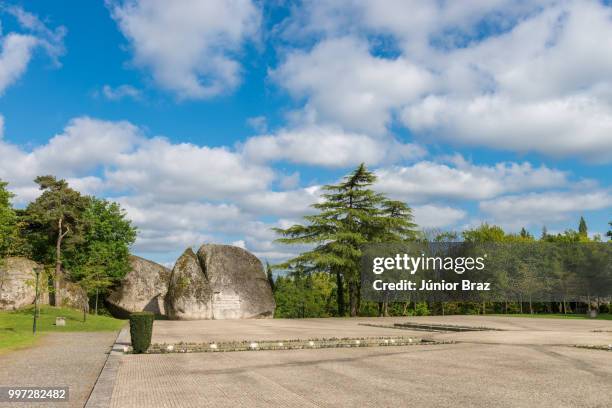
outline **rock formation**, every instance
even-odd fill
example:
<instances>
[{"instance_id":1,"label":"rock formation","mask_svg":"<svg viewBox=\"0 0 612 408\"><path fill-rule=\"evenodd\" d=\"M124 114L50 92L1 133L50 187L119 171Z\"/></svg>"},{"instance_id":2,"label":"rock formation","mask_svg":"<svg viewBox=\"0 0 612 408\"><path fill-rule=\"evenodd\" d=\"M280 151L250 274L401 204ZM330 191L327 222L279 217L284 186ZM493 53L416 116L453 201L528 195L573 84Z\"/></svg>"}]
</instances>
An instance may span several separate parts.
<instances>
[{"instance_id":1,"label":"rock formation","mask_svg":"<svg viewBox=\"0 0 612 408\"><path fill-rule=\"evenodd\" d=\"M35 299L35 267L43 268L34 261L21 257L9 257L0 263L0 310L13 310L28 306L33 304ZM85 291L77 284L67 281L63 281L60 287L62 302L61 306L82 309L86 303L87 299ZM49 299L48 282L45 275L41 273L39 284L39 305L49 304Z\"/></svg>"},{"instance_id":2,"label":"rock formation","mask_svg":"<svg viewBox=\"0 0 612 408\"><path fill-rule=\"evenodd\" d=\"M191 248L188 248L176 262L171 275L170 282L166 298L166 309L168 318L179 320L192 320L213 319L212 293L207 279L198 262L198 258Z\"/></svg>"},{"instance_id":3,"label":"rock formation","mask_svg":"<svg viewBox=\"0 0 612 408\"><path fill-rule=\"evenodd\" d=\"M111 311L118 317L125 317L133 312L150 311L158 315L166 315L164 301L167 292L170 279L170 270L154 262L135 256L130 256L131 269L122 280L119 286L111 293L107 299L107 303Z\"/></svg>"},{"instance_id":4,"label":"rock formation","mask_svg":"<svg viewBox=\"0 0 612 408\"><path fill-rule=\"evenodd\" d=\"M13 310L33 304L35 299L35 274L34 269L37 265L37 263L28 259L20 257L10 257L0 262L0 310Z\"/></svg>"},{"instance_id":5,"label":"rock formation","mask_svg":"<svg viewBox=\"0 0 612 408\"><path fill-rule=\"evenodd\" d=\"M230 245L204 244L198 251L198 258L202 269L208 280L212 294L213 319L236 319L273 317L275 303L271 288L259 259L244 249Z\"/></svg>"}]
</instances>

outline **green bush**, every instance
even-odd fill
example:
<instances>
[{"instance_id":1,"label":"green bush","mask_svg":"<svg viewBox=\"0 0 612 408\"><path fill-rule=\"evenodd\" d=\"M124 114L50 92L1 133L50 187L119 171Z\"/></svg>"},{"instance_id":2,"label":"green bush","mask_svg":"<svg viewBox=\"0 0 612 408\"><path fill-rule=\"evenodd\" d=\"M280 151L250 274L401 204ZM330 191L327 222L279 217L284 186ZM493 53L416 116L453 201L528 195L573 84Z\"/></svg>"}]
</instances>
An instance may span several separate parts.
<instances>
[{"instance_id":1,"label":"green bush","mask_svg":"<svg viewBox=\"0 0 612 408\"><path fill-rule=\"evenodd\" d=\"M153 322L154 320L154 314L150 312L138 312L131 314L129 319L130 325L130 330L133 352L138 354L146 352L149 347L151 342Z\"/></svg>"}]
</instances>

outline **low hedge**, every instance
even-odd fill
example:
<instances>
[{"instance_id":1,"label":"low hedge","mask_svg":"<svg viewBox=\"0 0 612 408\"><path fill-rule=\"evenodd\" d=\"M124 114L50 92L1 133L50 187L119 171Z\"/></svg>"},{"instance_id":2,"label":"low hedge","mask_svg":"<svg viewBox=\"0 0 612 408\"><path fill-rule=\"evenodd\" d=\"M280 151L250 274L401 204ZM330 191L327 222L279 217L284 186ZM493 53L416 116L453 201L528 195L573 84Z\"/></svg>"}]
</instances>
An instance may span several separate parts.
<instances>
[{"instance_id":1,"label":"low hedge","mask_svg":"<svg viewBox=\"0 0 612 408\"><path fill-rule=\"evenodd\" d=\"M138 312L131 314L129 319L130 325L130 332L133 351L135 353L145 353L148 349L151 343L153 322L155 317L153 313L149 312Z\"/></svg>"}]
</instances>

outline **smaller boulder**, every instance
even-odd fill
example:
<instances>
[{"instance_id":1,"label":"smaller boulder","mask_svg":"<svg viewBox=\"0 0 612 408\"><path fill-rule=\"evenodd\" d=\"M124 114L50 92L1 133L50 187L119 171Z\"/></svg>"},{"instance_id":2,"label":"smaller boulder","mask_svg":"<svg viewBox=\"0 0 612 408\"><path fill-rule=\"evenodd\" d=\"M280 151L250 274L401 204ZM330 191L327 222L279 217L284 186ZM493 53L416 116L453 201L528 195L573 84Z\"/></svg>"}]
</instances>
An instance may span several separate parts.
<instances>
[{"instance_id":1,"label":"smaller boulder","mask_svg":"<svg viewBox=\"0 0 612 408\"><path fill-rule=\"evenodd\" d=\"M33 304L35 299L35 283L36 277L34 269L39 264L28 259L20 257L10 257L0 261L0 310L15 310ZM46 298L46 289L39 299L43 302ZM40 287L45 287L41 281Z\"/></svg>"},{"instance_id":2,"label":"smaller boulder","mask_svg":"<svg viewBox=\"0 0 612 408\"><path fill-rule=\"evenodd\" d=\"M61 306L70 308L79 309L83 309L84 306L87 310L89 309L88 302L88 297L86 291L82 287L75 283L69 281L63 280L60 284Z\"/></svg>"},{"instance_id":3,"label":"smaller boulder","mask_svg":"<svg viewBox=\"0 0 612 408\"><path fill-rule=\"evenodd\" d=\"M130 261L131 269L122 280L118 287L113 290L106 300L110 311L117 317L125 318L131 313L135 312L148 311L152 312L159 316L166 315L164 302L170 278L170 270L154 262L135 256L130 256Z\"/></svg>"},{"instance_id":4,"label":"smaller boulder","mask_svg":"<svg viewBox=\"0 0 612 408\"><path fill-rule=\"evenodd\" d=\"M188 320L213 319L212 292L205 275L201 268L196 255L191 248L188 248L176 262L172 272L166 298L166 310L168 318L178 320Z\"/></svg>"}]
</instances>

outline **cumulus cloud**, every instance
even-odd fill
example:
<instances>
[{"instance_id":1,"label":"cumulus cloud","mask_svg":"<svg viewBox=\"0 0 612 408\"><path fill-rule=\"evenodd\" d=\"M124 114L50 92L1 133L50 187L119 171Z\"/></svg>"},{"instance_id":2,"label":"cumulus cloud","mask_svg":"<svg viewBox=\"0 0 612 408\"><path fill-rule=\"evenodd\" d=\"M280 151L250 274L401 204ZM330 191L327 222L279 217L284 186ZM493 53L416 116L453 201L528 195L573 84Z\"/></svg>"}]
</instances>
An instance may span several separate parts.
<instances>
[{"instance_id":1,"label":"cumulus cloud","mask_svg":"<svg viewBox=\"0 0 612 408\"><path fill-rule=\"evenodd\" d=\"M448 228L453 226L466 217L467 213L463 210L447 206L427 204L413 207L412 209L415 222L421 228Z\"/></svg>"},{"instance_id":2,"label":"cumulus cloud","mask_svg":"<svg viewBox=\"0 0 612 408\"><path fill-rule=\"evenodd\" d=\"M546 222L553 222L567 220L570 216L574 217L586 211L600 210L612 207L612 192L604 190L596 190L592 191L574 191L534 193L507 196L481 202L479 206L480 210L491 217L496 223L516 228L521 226L540 225Z\"/></svg>"},{"instance_id":3,"label":"cumulus cloud","mask_svg":"<svg viewBox=\"0 0 612 408\"><path fill-rule=\"evenodd\" d=\"M59 65L59 57L65 52L63 40L66 30L63 25L51 30L34 15L17 6L7 6L0 4L0 15L9 15L15 18L21 31L0 34L0 95L23 75L36 50L41 49L49 56L54 64Z\"/></svg>"},{"instance_id":4,"label":"cumulus cloud","mask_svg":"<svg viewBox=\"0 0 612 408\"><path fill-rule=\"evenodd\" d=\"M467 161L462 156L453 156L448 163L441 162L421 161L410 166L402 166L381 168L375 171L378 177L377 189L397 198L412 202L421 202L438 199L459 200L482 200L513 192L547 189L569 185L568 174L564 172L544 166L535 167L528 163L502 162L491 166L483 165L476 165Z\"/></svg>"},{"instance_id":5,"label":"cumulus cloud","mask_svg":"<svg viewBox=\"0 0 612 408\"><path fill-rule=\"evenodd\" d=\"M382 58L371 55L367 43L349 37L322 41L311 50L307 52L299 50L290 52L279 68L271 73L274 79L295 96L308 98L308 107L314 108L320 119L339 123L350 129L377 134L384 134L390 121L392 109L415 100L434 85L433 77L425 68L417 66L405 58Z\"/></svg>"},{"instance_id":6,"label":"cumulus cloud","mask_svg":"<svg viewBox=\"0 0 612 408\"><path fill-rule=\"evenodd\" d=\"M420 146L413 144L404 144L391 137L379 138L362 133L347 132L336 126L314 125L305 125L293 128L283 129L274 134L258 136L250 138L244 143L243 150L245 155L255 161L284 161L328 167L345 167L365 162L371 165L402 160L413 160L425 155L425 150Z\"/></svg>"},{"instance_id":7,"label":"cumulus cloud","mask_svg":"<svg viewBox=\"0 0 612 408\"><path fill-rule=\"evenodd\" d=\"M240 64L237 56L245 43L258 35L261 17L261 12L252 0L217 0L203 1L195 0L172 2L160 0L128 0L122 1L108 0L107 4L122 33L128 40L132 49L134 64L150 71L154 81L160 86L175 93L181 98L196 99L207 98L235 89L240 82Z\"/></svg>"},{"instance_id":8,"label":"cumulus cloud","mask_svg":"<svg viewBox=\"0 0 612 408\"><path fill-rule=\"evenodd\" d=\"M426 142L449 141L457 145L479 146L517 152L532 152L555 157L577 157L594 162L610 162L612 157L612 81L608 73L612 70L612 43L592 39L612 37L612 7L600 1L541 1L529 2L493 1L445 2L307 1L303 7L295 9L283 27L282 34L287 41L302 46L289 52L271 75L283 88L304 101L303 110L343 127L381 134L399 125L406 127L414 137ZM311 42L314 46L304 49Z\"/></svg>"}]
</instances>

